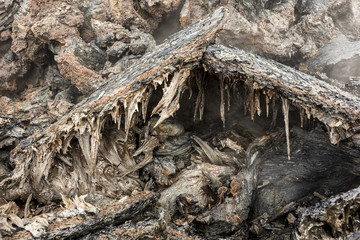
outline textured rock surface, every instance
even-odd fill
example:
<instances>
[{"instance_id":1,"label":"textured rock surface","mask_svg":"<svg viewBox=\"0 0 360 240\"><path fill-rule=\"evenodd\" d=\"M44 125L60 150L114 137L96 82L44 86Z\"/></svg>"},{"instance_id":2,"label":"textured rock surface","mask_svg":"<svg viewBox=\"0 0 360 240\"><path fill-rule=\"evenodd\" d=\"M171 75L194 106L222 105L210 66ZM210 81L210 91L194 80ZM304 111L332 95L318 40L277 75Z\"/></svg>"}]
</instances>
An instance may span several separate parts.
<instances>
[{"instance_id":1,"label":"textured rock surface","mask_svg":"<svg viewBox=\"0 0 360 240\"><path fill-rule=\"evenodd\" d=\"M340 194L336 195L328 199L322 201L317 205L309 208L305 210L303 215L299 220L296 227L293 232L294 239L306 239L310 236L314 235L318 236L322 239L355 239L351 237L358 234L351 234L355 231L359 231L358 215L353 213L358 211L359 207L358 200L359 202L359 188L354 188L356 189Z\"/></svg>"},{"instance_id":2,"label":"textured rock surface","mask_svg":"<svg viewBox=\"0 0 360 240\"><path fill-rule=\"evenodd\" d=\"M286 151L285 141L279 137L272 140L272 144L278 145L278 151L270 147L268 151L257 154L256 158L265 158L262 160L254 160L260 162L257 186L258 186L254 194L256 199L253 203L253 210L254 218L266 213L271 216L275 215L277 211L293 201L313 195L315 191L325 196L336 194L347 191L358 186L360 182L359 167L358 159L359 151L345 144L339 146L335 146L326 141L327 136L320 129L316 129L309 133L298 128L292 128L291 144L293 153L291 161L288 161L285 155Z\"/></svg>"},{"instance_id":3,"label":"textured rock surface","mask_svg":"<svg viewBox=\"0 0 360 240\"><path fill-rule=\"evenodd\" d=\"M14 20L14 16L17 11L19 7L19 5L17 1L9 0L5 0L0 3L0 41L3 41L8 40L9 36L9 31L11 28L12 21Z\"/></svg>"},{"instance_id":4,"label":"textured rock surface","mask_svg":"<svg viewBox=\"0 0 360 240\"><path fill-rule=\"evenodd\" d=\"M357 65L359 52L355 46L359 38L359 3L355 0L343 0L339 1L325 0L319 0L259 1L200 1L186 1L182 10L180 21L183 27L196 21L219 6L225 6L230 13L223 30L219 36L218 43L229 46L233 46L268 57L310 73L319 75L333 83L339 81L339 85L345 87L345 83L350 85L349 76L359 76L356 68L348 69L353 65ZM346 60L346 63L339 63Z\"/></svg>"},{"instance_id":5,"label":"textured rock surface","mask_svg":"<svg viewBox=\"0 0 360 240\"><path fill-rule=\"evenodd\" d=\"M227 77L231 75L236 78L240 78L245 75L244 81L250 77L250 81L260 85L256 88L271 90L275 93L279 93L290 100L297 107L304 108L309 119L311 115L329 127L329 136L332 143L336 143L343 139L350 137L356 133L360 107L358 104L358 97L342 90L321 80L312 77L294 69L273 61L269 61L262 58L237 49L214 45L208 48L205 56L204 66L213 70L214 72L225 73Z\"/></svg>"},{"instance_id":6,"label":"textured rock surface","mask_svg":"<svg viewBox=\"0 0 360 240\"><path fill-rule=\"evenodd\" d=\"M40 148L47 152L51 149L61 148L62 142L58 146L57 140L63 139L70 142L79 127L84 124L85 129L90 126L89 131L93 134L96 132L100 133L102 126L99 124L113 111L119 111L117 104L122 103L121 109L125 110L127 117L125 121L125 132L128 133L131 119L137 108L134 104L137 104L141 99L138 93L144 93L147 89L142 87L150 83L156 83L156 78L162 78L162 74L168 74L176 70L176 63L181 62L183 67L187 66L188 71L196 66L209 42L209 39L214 38L216 32L220 27L223 14L223 10L219 10L214 14L213 18L207 18L196 25L192 28L173 36L169 41L159 46L152 52L146 55L142 61L142 65L134 64L123 73L115 75L108 80L107 84L104 85L87 98L78 104L75 109L66 115L48 129L33 136L19 145L19 158L14 155L13 162L18 166L17 169L21 171L26 170L21 167L24 162L20 155L25 156L30 147L35 143ZM53 159L35 161L34 166L39 164L43 167L35 167L40 170L44 167L50 170L55 154L50 152L49 158ZM43 186L39 186L42 176L37 176L38 181L35 188L39 190L38 196L43 200L48 201L59 197L58 193L48 199L40 197L40 193L45 191L46 180ZM21 196L17 190L13 197L10 192L6 191L7 198L15 199ZM95 125L91 126L87 119L90 116L96 116ZM3 187L8 184L6 182L13 178L11 177L3 182ZM92 151L96 151L97 147L91 146ZM28 193L24 193L23 197L28 195ZM14 179L14 183L20 181ZM41 153L38 157L43 158ZM69 66L74 67L75 63ZM186 75L186 71L182 74ZM85 134L81 130L81 134Z\"/></svg>"},{"instance_id":7,"label":"textured rock surface","mask_svg":"<svg viewBox=\"0 0 360 240\"><path fill-rule=\"evenodd\" d=\"M360 145L358 83L359 79L359 4L357 0L261 0L249 1L129 0L13 1L7 0L0 4L0 237L24 239L33 237L99 239L109 235L115 238L219 239L266 239L271 238L289 239L291 232L295 238L344 238L358 230L356 189L328 199L331 194L355 187L360 172L357 166L358 146ZM238 46L241 50L218 45L209 46L214 43ZM190 27L164 40L170 34L190 25ZM324 154L331 159L324 164ZM297 70L317 75L312 77Z\"/></svg>"}]
</instances>

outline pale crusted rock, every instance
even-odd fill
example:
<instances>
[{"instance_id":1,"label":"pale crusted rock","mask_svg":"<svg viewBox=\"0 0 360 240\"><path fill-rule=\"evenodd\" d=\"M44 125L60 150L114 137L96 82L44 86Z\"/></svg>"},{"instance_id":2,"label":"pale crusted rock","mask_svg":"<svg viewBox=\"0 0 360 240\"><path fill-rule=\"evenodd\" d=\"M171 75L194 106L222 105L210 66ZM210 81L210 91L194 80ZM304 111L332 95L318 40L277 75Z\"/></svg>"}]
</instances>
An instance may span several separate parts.
<instances>
[{"instance_id":1,"label":"pale crusted rock","mask_svg":"<svg viewBox=\"0 0 360 240\"><path fill-rule=\"evenodd\" d=\"M91 1L86 1L83 3L85 6L87 10L85 12L85 16L91 19L97 20L100 21L108 21L110 18L111 17L109 5L108 1L98 0L95 0Z\"/></svg>"},{"instance_id":2,"label":"pale crusted rock","mask_svg":"<svg viewBox=\"0 0 360 240\"><path fill-rule=\"evenodd\" d=\"M24 228L24 226L23 222L17 215L19 211L19 207L17 206L15 202L9 202L0 206L0 237L2 234L7 235L11 235L16 229L17 228Z\"/></svg>"},{"instance_id":3,"label":"pale crusted rock","mask_svg":"<svg viewBox=\"0 0 360 240\"><path fill-rule=\"evenodd\" d=\"M357 17L359 5L356 1L348 0L334 1L326 0L298 1L290 0L277 2L275 1L204 1L186 1L182 9L180 20L182 26L186 26L222 5L226 5L229 12L229 16L222 32L219 36L217 42L224 45L229 45L260 54L272 58L289 65L295 66L316 55L318 51L341 32L349 38L353 40L357 39L359 28L359 22ZM303 72L308 69L302 68Z\"/></svg>"},{"instance_id":4,"label":"pale crusted rock","mask_svg":"<svg viewBox=\"0 0 360 240\"><path fill-rule=\"evenodd\" d=\"M295 9L295 1L285 1L279 4L273 4L269 1L263 7L254 2L248 6L244 3L240 4L235 8L229 5L230 16L237 16L235 17L230 17L224 27L224 35L219 37L219 43L230 45L268 56L277 60L291 64L295 64L305 58L313 56L322 45L323 43L328 41L334 36L335 28L332 18L322 12L306 15L296 20ZM311 47L303 48L306 43ZM257 11L256 18L253 11Z\"/></svg>"},{"instance_id":5,"label":"pale crusted rock","mask_svg":"<svg viewBox=\"0 0 360 240\"><path fill-rule=\"evenodd\" d=\"M162 192L159 202L166 211L166 217L170 220L176 212L181 210L176 207L176 200L178 196L183 195L191 195L193 199L192 200L199 206L203 206L197 211L203 211L207 205L208 205L214 200L202 189L206 185L211 184L211 179L203 173L205 172L213 177L218 178L225 178L230 176L234 174L236 170L228 166L222 166L205 163L203 163L190 167L182 172L175 180L173 184L167 189Z\"/></svg>"},{"instance_id":6,"label":"pale crusted rock","mask_svg":"<svg viewBox=\"0 0 360 240\"><path fill-rule=\"evenodd\" d=\"M335 1L329 8L328 13L332 18L337 28L347 37L352 40L360 40L360 5L358 1L354 0L345 0L341 1Z\"/></svg>"},{"instance_id":7,"label":"pale crusted rock","mask_svg":"<svg viewBox=\"0 0 360 240\"><path fill-rule=\"evenodd\" d=\"M350 78L354 76L360 76L360 72L358 67L357 67L360 62L360 41L350 41L344 34L339 34L338 36L331 40L328 44L318 51L316 55L309 59L304 63L304 67L310 72L314 74L324 72L328 78L335 79L337 85L343 88L347 85L351 86Z\"/></svg>"}]
</instances>

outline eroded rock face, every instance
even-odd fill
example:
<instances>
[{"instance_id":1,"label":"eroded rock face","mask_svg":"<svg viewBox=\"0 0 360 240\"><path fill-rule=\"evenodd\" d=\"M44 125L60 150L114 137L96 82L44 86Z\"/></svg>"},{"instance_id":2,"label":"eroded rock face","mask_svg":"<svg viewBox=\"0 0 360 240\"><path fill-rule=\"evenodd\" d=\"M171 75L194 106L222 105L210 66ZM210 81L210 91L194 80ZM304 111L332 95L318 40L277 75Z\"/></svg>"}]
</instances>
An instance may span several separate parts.
<instances>
[{"instance_id":1,"label":"eroded rock face","mask_svg":"<svg viewBox=\"0 0 360 240\"><path fill-rule=\"evenodd\" d=\"M81 101L81 95L86 95L94 91L112 75L123 71L129 64L134 62L144 54L152 50L155 46L155 42L151 35L136 29L126 29L124 25L128 20L114 20L111 9L116 13L116 4L102 1L95 2L79 1L66 2L62 1L43 2L39 1L27 1L20 3L13 1L4 1L2 9L2 21L0 55L0 92L10 98L15 104L22 105L28 91L38 92L40 84L41 92L47 97L42 99L40 104L44 107L35 111L40 116L48 116L49 120L38 121L36 128L41 129L60 116L68 112L76 102ZM28 118L21 109L16 108L9 121L9 115L2 116L7 118L8 127L18 125L27 125ZM31 135L30 127L23 136ZM10 132L4 135L12 138ZM127 26L133 25L130 19ZM47 84L48 88L41 88ZM169 11L174 8L168 7ZM19 139L17 134L14 138Z\"/></svg>"},{"instance_id":2,"label":"eroded rock face","mask_svg":"<svg viewBox=\"0 0 360 240\"><path fill-rule=\"evenodd\" d=\"M290 0L277 2L271 1L186 1L182 9L180 21L182 26L186 26L212 11L219 6L226 6L231 16L225 24L222 32L219 36L218 43L233 46L271 58L309 73L321 76L322 78L345 88L345 84L350 85L349 77L360 75L354 68L350 69L344 66L352 66L357 64L359 52L357 48L347 47L357 45L359 29L358 12L359 5L357 1L348 0L336 1L325 0L305 1Z\"/></svg>"},{"instance_id":3,"label":"eroded rock face","mask_svg":"<svg viewBox=\"0 0 360 240\"><path fill-rule=\"evenodd\" d=\"M357 76L359 22L357 15L360 10L356 0L270 1L187 1L176 0L44 1L31 0L21 2L8 0L0 4L0 157L0 234L16 238L45 237L51 239L66 237L73 238L88 236L99 238L107 234L132 238L151 236L162 238L265 238L270 235L287 237L297 218L300 222L296 226L302 238L310 226L314 234L330 235L302 214L302 209L332 194L348 190L358 181L357 150L353 144L358 144L359 107L357 97L296 70L247 52L254 52L320 76L325 72L329 78L341 78L338 70L346 66L348 75ZM175 19L183 27L193 25L169 38L161 46L157 46L152 34L163 21ZM342 231L335 221L332 236L349 235L355 228ZM215 42L241 47L244 51L218 45L207 47ZM325 132L329 135L331 142L341 146L331 146ZM327 130L313 130L316 124ZM291 126L304 126L309 132ZM327 153L332 161L323 161ZM63 210L54 201L62 201ZM179 14L166 18L177 10ZM132 219L133 225L123 222ZM346 75L341 83L348 82ZM212 18L204 16L213 12ZM17 200L20 207L10 200ZM282 127L274 132L274 126ZM358 209L355 200L353 209Z\"/></svg>"}]
</instances>

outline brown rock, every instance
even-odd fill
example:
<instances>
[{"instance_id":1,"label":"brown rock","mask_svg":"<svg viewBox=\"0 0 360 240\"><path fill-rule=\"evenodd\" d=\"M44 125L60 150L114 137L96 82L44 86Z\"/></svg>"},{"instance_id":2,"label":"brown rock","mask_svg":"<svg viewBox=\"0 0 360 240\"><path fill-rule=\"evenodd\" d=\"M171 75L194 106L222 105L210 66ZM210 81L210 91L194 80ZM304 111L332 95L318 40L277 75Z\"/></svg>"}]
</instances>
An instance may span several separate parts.
<instances>
[{"instance_id":1,"label":"brown rock","mask_svg":"<svg viewBox=\"0 0 360 240\"><path fill-rule=\"evenodd\" d=\"M101 47L111 46L114 42L118 41L125 42L130 42L130 37L129 39L130 32L121 25L116 23L108 22L107 21L103 22L96 20L92 19L91 22L91 26L95 34L96 38L96 43Z\"/></svg>"},{"instance_id":2,"label":"brown rock","mask_svg":"<svg viewBox=\"0 0 360 240\"><path fill-rule=\"evenodd\" d=\"M34 55L33 55L39 48L41 44L40 42L35 39L30 29L30 27L33 21L29 15L26 16L13 22L12 34L11 39L12 37L12 42L11 51L15 53L18 57L24 61L26 61L34 59Z\"/></svg>"},{"instance_id":3,"label":"brown rock","mask_svg":"<svg viewBox=\"0 0 360 240\"><path fill-rule=\"evenodd\" d=\"M46 4L42 8L41 15L39 14L36 18L36 22L32 25L31 30L35 37L47 42L51 40L55 40L63 44L67 43L69 44L72 37L79 35L78 29L83 25L84 18L80 10L76 6L65 4L67 3L59 1L51 4Z\"/></svg>"},{"instance_id":4,"label":"brown rock","mask_svg":"<svg viewBox=\"0 0 360 240\"><path fill-rule=\"evenodd\" d=\"M4 96L0 96L0 104L1 108L0 111L0 115L12 115L15 111L15 109L13 101L9 98Z\"/></svg>"},{"instance_id":5,"label":"brown rock","mask_svg":"<svg viewBox=\"0 0 360 240\"><path fill-rule=\"evenodd\" d=\"M0 90L15 91L17 88L16 79L23 76L27 71L27 66L20 61L14 61L12 60L13 56L12 53L8 53L4 57L0 59Z\"/></svg>"},{"instance_id":6,"label":"brown rock","mask_svg":"<svg viewBox=\"0 0 360 240\"><path fill-rule=\"evenodd\" d=\"M99 74L94 71L87 68L81 64L79 62L74 54L74 48L69 48L62 51L59 55L55 57L56 62L58 63L58 67L61 74L65 79L69 81L78 88L80 92L84 93L88 93L93 91L105 81Z\"/></svg>"},{"instance_id":7,"label":"brown rock","mask_svg":"<svg viewBox=\"0 0 360 240\"><path fill-rule=\"evenodd\" d=\"M6 41L6 40L10 39L11 35L11 31L9 30L4 30L6 31L2 31L0 34L0 42L2 41Z\"/></svg>"},{"instance_id":8,"label":"brown rock","mask_svg":"<svg viewBox=\"0 0 360 240\"><path fill-rule=\"evenodd\" d=\"M134 8L133 1L129 0L109 0L109 3L112 15L112 16L117 24L118 23L127 28L134 27L145 32L150 32L151 28L148 22L143 19L140 15Z\"/></svg>"}]
</instances>

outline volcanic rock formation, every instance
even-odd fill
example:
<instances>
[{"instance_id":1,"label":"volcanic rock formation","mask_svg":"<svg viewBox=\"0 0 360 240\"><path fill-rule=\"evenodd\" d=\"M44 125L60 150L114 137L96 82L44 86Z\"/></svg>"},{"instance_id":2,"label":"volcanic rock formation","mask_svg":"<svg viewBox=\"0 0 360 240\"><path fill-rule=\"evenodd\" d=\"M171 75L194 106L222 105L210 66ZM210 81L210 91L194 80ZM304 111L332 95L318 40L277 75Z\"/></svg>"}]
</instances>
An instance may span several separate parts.
<instances>
[{"instance_id":1,"label":"volcanic rock formation","mask_svg":"<svg viewBox=\"0 0 360 240\"><path fill-rule=\"evenodd\" d=\"M319 0L194 1L164 0L56 1L31 0L27 1L6 1L0 5L0 234L4 239L44 238L49 239L100 239L104 237L171 239L236 239L240 238L263 239L270 237L285 239L336 239L355 238L359 229L359 196L360 170L358 166L360 126L360 101L357 87L360 76L356 67L359 59L359 5L356 0L327 1ZM175 31L165 26L185 28L163 40L165 34Z\"/></svg>"}]
</instances>

